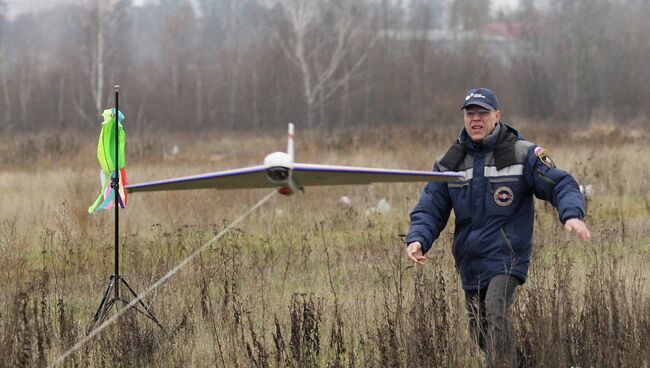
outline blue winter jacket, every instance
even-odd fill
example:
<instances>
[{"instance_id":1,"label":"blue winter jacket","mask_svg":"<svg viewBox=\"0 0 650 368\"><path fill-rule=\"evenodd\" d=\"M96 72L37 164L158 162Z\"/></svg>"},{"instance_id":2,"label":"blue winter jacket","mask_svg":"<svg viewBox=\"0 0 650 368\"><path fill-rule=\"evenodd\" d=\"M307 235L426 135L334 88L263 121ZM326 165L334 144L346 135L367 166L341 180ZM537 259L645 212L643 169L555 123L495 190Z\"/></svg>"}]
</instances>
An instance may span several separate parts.
<instances>
[{"instance_id":1,"label":"blue winter jacket","mask_svg":"<svg viewBox=\"0 0 650 368\"><path fill-rule=\"evenodd\" d=\"M534 205L533 196L550 202L558 211L561 223L572 218L584 218L584 200L576 182L570 174L557 168L542 148L525 140L515 129L500 122L492 134L479 144L473 143L463 128L458 140L434 165L434 171L449 171L465 174L465 181L451 183L431 182L424 189L418 203L410 214L411 224L406 240L407 244L418 240L422 245L422 249L425 254L447 223L451 210L455 212L455 227L452 253L465 290L476 290L486 287L491 279L498 274L510 274L525 282L530 262L534 217Z\"/></svg>"}]
</instances>

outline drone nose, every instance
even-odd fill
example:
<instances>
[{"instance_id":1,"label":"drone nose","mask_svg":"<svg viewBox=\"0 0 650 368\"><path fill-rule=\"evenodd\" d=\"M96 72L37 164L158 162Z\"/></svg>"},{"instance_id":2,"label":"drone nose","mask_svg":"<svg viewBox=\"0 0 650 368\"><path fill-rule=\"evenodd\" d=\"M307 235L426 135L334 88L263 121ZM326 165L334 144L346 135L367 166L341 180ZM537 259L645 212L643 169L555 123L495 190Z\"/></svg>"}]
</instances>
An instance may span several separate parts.
<instances>
[{"instance_id":1,"label":"drone nose","mask_svg":"<svg viewBox=\"0 0 650 368\"><path fill-rule=\"evenodd\" d=\"M275 183L279 182L283 182L287 180L289 177L289 169L285 167L272 167L267 169L267 175L270 180Z\"/></svg>"}]
</instances>

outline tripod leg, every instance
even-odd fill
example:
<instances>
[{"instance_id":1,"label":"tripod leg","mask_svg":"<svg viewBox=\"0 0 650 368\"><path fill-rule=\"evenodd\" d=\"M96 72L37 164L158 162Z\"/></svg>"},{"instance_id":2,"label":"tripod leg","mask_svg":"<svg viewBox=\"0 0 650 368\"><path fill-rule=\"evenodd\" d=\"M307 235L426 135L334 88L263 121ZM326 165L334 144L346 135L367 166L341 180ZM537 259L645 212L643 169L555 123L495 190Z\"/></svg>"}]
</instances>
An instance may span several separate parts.
<instances>
[{"instance_id":1,"label":"tripod leg","mask_svg":"<svg viewBox=\"0 0 650 368\"><path fill-rule=\"evenodd\" d=\"M130 286L124 278L120 278L120 280L127 288L136 299L138 299L138 302L146 312L146 313L142 312L143 314L156 323L163 332L168 335L168 333L166 330L151 311L143 302L141 298L140 300L137 294ZM135 309L139 311L136 307Z\"/></svg>"},{"instance_id":2,"label":"tripod leg","mask_svg":"<svg viewBox=\"0 0 650 368\"><path fill-rule=\"evenodd\" d=\"M115 280L115 276L111 276L109 284L104 294L101 302L94 316L93 321L91 325L91 330L101 323L104 319L106 314L114 304L114 300L110 299L111 292L115 286L116 281Z\"/></svg>"}]
</instances>

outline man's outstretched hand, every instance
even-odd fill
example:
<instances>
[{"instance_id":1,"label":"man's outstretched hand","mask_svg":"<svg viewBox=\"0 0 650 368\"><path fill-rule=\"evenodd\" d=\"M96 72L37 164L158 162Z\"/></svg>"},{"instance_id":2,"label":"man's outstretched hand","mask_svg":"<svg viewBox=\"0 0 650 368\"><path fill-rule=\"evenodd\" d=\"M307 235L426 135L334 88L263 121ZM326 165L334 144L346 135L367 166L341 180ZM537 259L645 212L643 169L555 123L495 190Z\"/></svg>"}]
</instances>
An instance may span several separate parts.
<instances>
[{"instance_id":1,"label":"man's outstretched hand","mask_svg":"<svg viewBox=\"0 0 650 368\"><path fill-rule=\"evenodd\" d=\"M412 261L418 264L423 265L426 259L421 249L421 243L417 241L409 244L406 250L407 258Z\"/></svg>"},{"instance_id":2,"label":"man's outstretched hand","mask_svg":"<svg viewBox=\"0 0 650 368\"><path fill-rule=\"evenodd\" d=\"M579 239L583 241L587 241L590 237L590 233L586 225L582 220L575 218L566 221L564 227L567 232L575 232Z\"/></svg>"}]
</instances>

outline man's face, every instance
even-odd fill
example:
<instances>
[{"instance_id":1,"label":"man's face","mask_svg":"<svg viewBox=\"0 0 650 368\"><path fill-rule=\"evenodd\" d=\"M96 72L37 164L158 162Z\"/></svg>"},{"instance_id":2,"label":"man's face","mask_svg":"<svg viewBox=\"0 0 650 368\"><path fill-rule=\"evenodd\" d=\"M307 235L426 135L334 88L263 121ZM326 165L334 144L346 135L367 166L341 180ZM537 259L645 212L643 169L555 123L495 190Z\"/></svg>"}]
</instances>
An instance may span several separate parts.
<instances>
[{"instance_id":1,"label":"man's face","mask_svg":"<svg viewBox=\"0 0 650 368\"><path fill-rule=\"evenodd\" d=\"M463 110L465 128L470 138L474 142L479 143L493 131L500 120L500 112L497 110L488 110L476 105L472 105Z\"/></svg>"}]
</instances>

